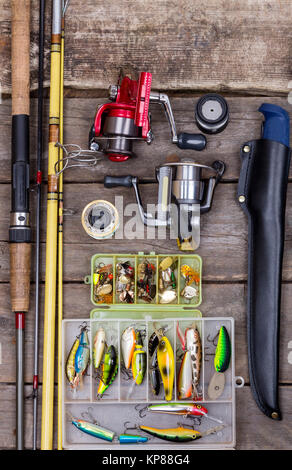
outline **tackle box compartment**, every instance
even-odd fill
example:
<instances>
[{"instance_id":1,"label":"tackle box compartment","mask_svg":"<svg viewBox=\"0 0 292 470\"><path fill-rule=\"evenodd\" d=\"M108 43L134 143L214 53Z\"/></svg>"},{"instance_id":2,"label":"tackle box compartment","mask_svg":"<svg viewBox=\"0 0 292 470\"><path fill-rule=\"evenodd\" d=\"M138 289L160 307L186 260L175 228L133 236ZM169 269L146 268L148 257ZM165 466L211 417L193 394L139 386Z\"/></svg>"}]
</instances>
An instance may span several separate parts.
<instances>
[{"instance_id":1,"label":"tackle box compartment","mask_svg":"<svg viewBox=\"0 0 292 470\"><path fill-rule=\"evenodd\" d=\"M156 254L152 252L147 255L140 251L137 255L131 254L96 254L91 257L91 274L84 277L84 282L91 285L91 301L96 306L105 304L96 300L95 295L96 270L101 266L111 264L113 271L113 297L111 302L105 303L110 305L118 305L122 308L131 306L131 308L138 305L158 306L166 310L170 305L184 306L189 305L193 308L198 307L202 301L202 288L201 284L202 270L202 260L199 255L183 254ZM175 289L176 294L176 298L169 303L161 303L161 294L159 290L159 264L169 256L175 260L174 274L176 279L176 285ZM116 291L117 283L117 264L126 262L129 261L134 271L134 299L133 303L127 303L120 301ZM138 296L137 288L138 272L138 266L144 262L148 262L155 267L154 281L156 288L156 293L153 299L150 303L146 302ZM184 284L184 279L181 273L181 266L186 265L193 269L198 275L198 283L196 283L197 295L190 299L184 298L181 294Z\"/></svg>"},{"instance_id":2,"label":"tackle box compartment","mask_svg":"<svg viewBox=\"0 0 292 470\"><path fill-rule=\"evenodd\" d=\"M243 379L235 376L234 319L226 317L216 317L204 318L199 311L188 308L184 310L176 305L168 306L168 311L152 306L153 311L137 304L125 312L115 305L108 308L101 307L93 309L89 319L63 320L62 328L63 392L63 449L143 449L164 450L186 449L184 450L234 448L236 436L235 419L235 388L243 385ZM120 444L116 437L124 432L124 424L129 421L131 425L145 425L161 428L174 428L180 425L187 427L192 424L196 430L204 432L219 425L219 423L205 417L195 419L172 415L146 411L147 405L165 403L162 385L160 395L153 396L149 381L149 364L148 341L155 328L167 326L166 335L171 343L175 356L176 367L172 402L192 402L191 399L177 400L177 379L183 351L177 333L177 321L182 331L195 323L200 333L202 345L202 362L200 380L201 400L196 402L207 408L210 416L222 421L226 426L216 433L205 436L201 439L183 443L165 441L146 434L136 429L128 432L148 437L148 442L139 444ZM92 360L92 346L95 333L99 327L104 327L107 342L113 344L118 352L119 366L117 377L99 401L96 396L99 378L91 360L82 385L73 391L66 377L65 368L68 355L75 339L84 323L87 323L90 346L90 356ZM122 332L128 326L133 326L143 333L143 347L147 354L147 368L142 386L135 385L130 375L126 373L123 367L120 346ZM230 365L225 374L225 386L222 395L215 401L208 396L208 386L214 371L214 357L216 346L216 337L221 326L225 326L229 334L232 348ZM116 436L112 443L93 437L78 430L71 422L72 416L85 419L90 422L97 421L100 426L115 432Z\"/></svg>"}]
</instances>

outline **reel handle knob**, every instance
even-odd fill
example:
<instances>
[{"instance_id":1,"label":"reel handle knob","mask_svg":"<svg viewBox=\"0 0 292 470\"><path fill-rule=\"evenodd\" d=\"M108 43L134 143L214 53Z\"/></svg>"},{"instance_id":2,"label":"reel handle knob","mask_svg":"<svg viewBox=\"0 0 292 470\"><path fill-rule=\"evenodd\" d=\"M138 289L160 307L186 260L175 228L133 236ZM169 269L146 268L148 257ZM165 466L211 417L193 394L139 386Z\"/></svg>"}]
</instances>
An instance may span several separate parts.
<instances>
[{"instance_id":1,"label":"reel handle knob","mask_svg":"<svg viewBox=\"0 0 292 470\"><path fill-rule=\"evenodd\" d=\"M108 175L104 177L104 187L107 188L112 188L121 186L130 188L131 186L132 188L133 179L137 179L130 175L118 177L112 176L108 176Z\"/></svg>"},{"instance_id":2,"label":"reel handle knob","mask_svg":"<svg viewBox=\"0 0 292 470\"><path fill-rule=\"evenodd\" d=\"M203 134L199 134L179 133L177 137L177 143L176 141L177 146L181 149L190 149L199 151L203 150L206 146L207 142L206 138Z\"/></svg>"}]
</instances>

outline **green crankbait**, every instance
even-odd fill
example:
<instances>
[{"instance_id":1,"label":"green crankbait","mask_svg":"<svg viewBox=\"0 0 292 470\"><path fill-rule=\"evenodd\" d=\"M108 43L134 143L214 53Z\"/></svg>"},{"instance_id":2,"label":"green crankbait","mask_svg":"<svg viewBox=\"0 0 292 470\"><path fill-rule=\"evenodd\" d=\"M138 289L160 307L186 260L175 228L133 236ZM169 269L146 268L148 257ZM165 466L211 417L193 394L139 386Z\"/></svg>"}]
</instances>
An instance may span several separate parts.
<instances>
[{"instance_id":1,"label":"green crankbait","mask_svg":"<svg viewBox=\"0 0 292 470\"><path fill-rule=\"evenodd\" d=\"M115 434L115 433L111 431L101 427L99 425L88 422L82 419L77 419L79 418L72 417L72 423L75 427L81 431L94 437L102 439L111 442L113 441Z\"/></svg>"},{"instance_id":2,"label":"green crankbait","mask_svg":"<svg viewBox=\"0 0 292 470\"><path fill-rule=\"evenodd\" d=\"M184 428L180 426L176 428L172 428L160 429L141 425L138 427L143 431L160 439L169 441L178 442L178 443L192 441L204 437L204 436L218 432L224 428L224 425L218 426L204 432L200 432L190 428Z\"/></svg>"},{"instance_id":3,"label":"green crankbait","mask_svg":"<svg viewBox=\"0 0 292 470\"><path fill-rule=\"evenodd\" d=\"M118 356L116 352L115 347L112 345L108 347L104 357L104 361L102 365L102 375L99 384L97 393L97 397L100 398L108 387L112 384L117 374L118 370Z\"/></svg>"},{"instance_id":4,"label":"green crankbait","mask_svg":"<svg viewBox=\"0 0 292 470\"><path fill-rule=\"evenodd\" d=\"M214 365L216 372L224 373L228 369L230 361L231 355L231 343L229 335L224 325L220 329L218 341L215 354Z\"/></svg>"}]
</instances>

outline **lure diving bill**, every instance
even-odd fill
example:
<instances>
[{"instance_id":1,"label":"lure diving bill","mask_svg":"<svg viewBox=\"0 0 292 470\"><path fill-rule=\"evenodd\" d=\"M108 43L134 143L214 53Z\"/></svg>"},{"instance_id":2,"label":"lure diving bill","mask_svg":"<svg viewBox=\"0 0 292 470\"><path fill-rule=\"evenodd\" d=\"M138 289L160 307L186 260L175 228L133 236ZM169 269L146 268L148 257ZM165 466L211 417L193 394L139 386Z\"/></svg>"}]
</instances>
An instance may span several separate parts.
<instances>
[{"instance_id":1,"label":"lure diving bill","mask_svg":"<svg viewBox=\"0 0 292 470\"><path fill-rule=\"evenodd\" d=\"M111 431L101 427L99 425L88 422L82 419L77 419L79 418L72 417L72 423L76 428L85 433L97 438L111 442L113 441L115 434L115 433Z\"/></svg>"},{"instance_id":2,"label":"lure diving bill","mask_svg":"<svg viewBox=\"0 0 292 470\"><path fill-rule=\"evenodd\" d=\"M99 328L96 333L93 343L93 360L94 368L97 369L99 368L103 355L105 347L105 332L103 328Z\"/></svg>"},{"instance_id":3,"label":"lure diving bill","mask_svg":"<svg viewBox=\"0 0 292 470\"><path fill-rule=\"evenodd\" d=\"M174 353L170 342L166 336L162 336L159 341L157 349L157 359L158 363L159 371L161 375L164 389L165 396L165 400L169 401L172 399L174 380L174 374L175 366Z\"/></svg>"},{"instance_id":4,"label":"lure diving bill","mask_svg":"<svg viewBox=\"0 0 292 470\"><path fill-rule=\"evenodd\" d=\"M196 440L210 434L216 433L223 429L224 425L221 425L204 432L200 432L190 428L185 428L180 426L176 428L170 428L162 429L156 428L140 425L140 429L145 432L158 438L163 440L175 442L186 442Z\"/></svg>"},{"instance_id":5,"label":"lure diving bill","mask_svg":"<svg viewBox=\"0 0 292 470\"><path fill-rule=\"evenodd\" d=\"M143 381L145 375L147 363L147 358L146 351L143 350L143 345L142 338L140 333L137 329L135 333L136 339L136 343L135 348L132 359L132 370L133 378L135 382L137 385L141 385Z\"/></svg>"},{"instance_id":6,"label":"lure diving bill","mask_svg":"<svg viewBox=\"0 0 292 470\"><path fill-rule=\"evenodd\" d=\"M118 370L118 356L114 346L110 345L107 349L105 354L104 359L102 366L102 373L97 392L97 398L101 398L104 393L108 387L112 384L117 374Z\"/></svg>"}]
</instances>

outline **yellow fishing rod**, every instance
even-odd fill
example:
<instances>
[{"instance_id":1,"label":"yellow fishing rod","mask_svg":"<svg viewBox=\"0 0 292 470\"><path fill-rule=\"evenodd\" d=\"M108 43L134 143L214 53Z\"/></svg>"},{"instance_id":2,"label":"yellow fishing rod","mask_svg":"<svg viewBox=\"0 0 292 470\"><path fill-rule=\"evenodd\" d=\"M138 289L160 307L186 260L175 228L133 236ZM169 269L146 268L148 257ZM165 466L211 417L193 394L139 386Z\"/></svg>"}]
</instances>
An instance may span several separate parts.
<instances>
[{"instance_id":1,"label":"yellow fishing rod","mask_svg":"<svg viewBox=\"0 0 292 470\"><path fill-rule=\"evenodd\" d=\"M69 0L67 0L66 4L63 4L61 27L61 60L60 83L60 125L59 140L60 144L58 172L59 172L59 211L58 215L59 219L58 224L58 450L62 450L62 330L63 308L63 170L63 121L64 87L64 51L65 29L65 13L69 3Z\"/></svg>"},{"instance_id":2,"label":"yellow fishing rod","mask_svg":"<svg viewBox=\"0 0 292 470\"><path fill-rule=\"evenodd\" d=\"M51 47L50 95L49 128L48 172L47 214L46 257L45 294L44 321L43 371L42 410L41 449L48 450L52 449L53 445L53 413L54 391L55 335L56 295L57 246L58 204L58 178L55 172L55 166L59 158L59 147L56 146L59 140L60 118L60 94L61 72L61 34L62 0L52 0L52 24Z\"/></svg>"}]
</instances>

